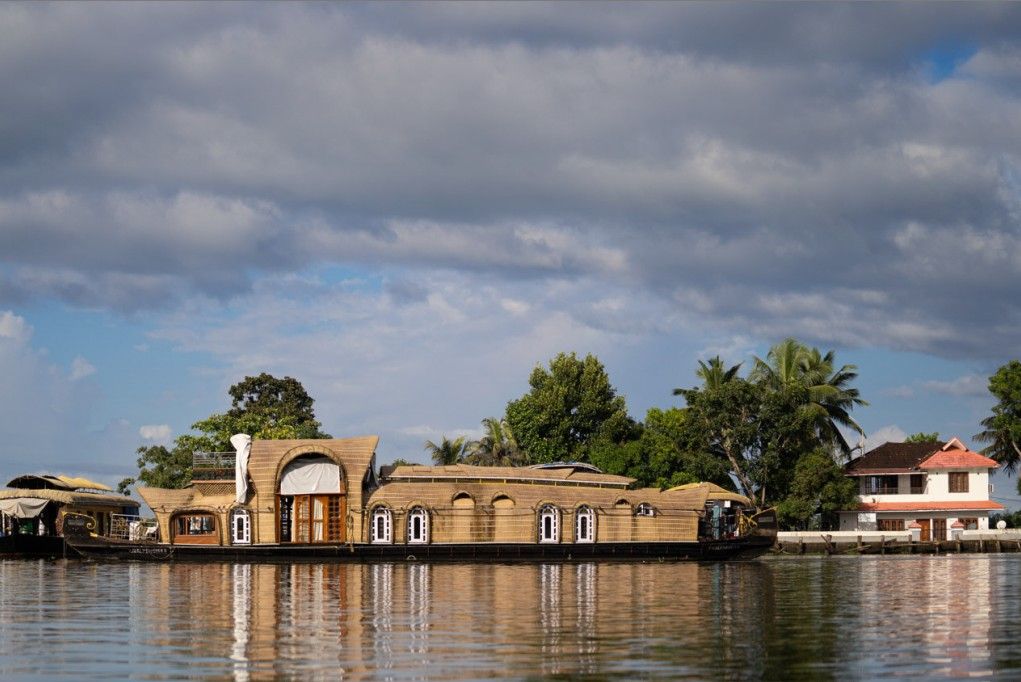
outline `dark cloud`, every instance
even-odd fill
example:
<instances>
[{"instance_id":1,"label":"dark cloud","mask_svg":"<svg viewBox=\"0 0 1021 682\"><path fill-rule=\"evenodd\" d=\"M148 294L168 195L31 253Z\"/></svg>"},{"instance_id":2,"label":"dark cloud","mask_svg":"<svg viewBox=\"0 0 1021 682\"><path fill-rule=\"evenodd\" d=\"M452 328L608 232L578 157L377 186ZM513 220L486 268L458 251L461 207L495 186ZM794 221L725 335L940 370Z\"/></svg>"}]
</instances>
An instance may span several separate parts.
<instances>
[{"instance_id":1,"label":"dark cloud","mask_svg":"<svg viewBox=\"0 0 1021 682\"><path fill-rule=\"evenodd\" d=\"M600 298L571 302L573 316L598 329L653 329L618 302L639 291L711 325L769 336L798 333L822 342L887 346L942 354L994 356L1021 342L1021 183L1021 97L1016 86L1021 49L1021 7L1010 4L538 4L412 4L338 5L5 5L0 8L0 73L6 84L0 129L0 301L42 296L127 311L166 306L195 295L226 298L247 291L259 277L339 264L462 271L481 281L590 277L602 284ZM394 302L422 302L426 294L412 274L385 285Z\"/></svg>"}]
</instances>

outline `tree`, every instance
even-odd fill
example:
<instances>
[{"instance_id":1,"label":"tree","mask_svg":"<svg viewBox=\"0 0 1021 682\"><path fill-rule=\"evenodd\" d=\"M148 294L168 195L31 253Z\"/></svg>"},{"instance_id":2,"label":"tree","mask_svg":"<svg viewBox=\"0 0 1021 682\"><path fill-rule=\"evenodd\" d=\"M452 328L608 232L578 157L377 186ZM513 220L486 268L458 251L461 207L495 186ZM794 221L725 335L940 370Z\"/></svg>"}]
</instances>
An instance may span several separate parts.
<instances>
[{"instance_id":1,"label":"tree","mask_svg":"<svg viewBox=\"0 0 1021 682\"><path fill-rule=\"evenodd\" d=\"M228 392L232 399L232 406L226 415L229 419L240 420L251 417L256 418L259 427L269 432L279 428L294 434L294 438L330 438L329 434L320 431L321 424L316 420L313 407L315 402L307 393L299 381L290 377L279 379L264 372L256 377L246 377L240 382L231 386Z\"/></svg>"},{"instance_id":2,"label":"tree","mask_svg":"<svg viewBox=\"0 0 1021 682\"><path fill-rule=\"evenodd\" d=\"M738 377L739 364L728 368L719 357L700 363L696 373L703 385L688 389L675 389L674 394L683 396L687 405L680 450L709 456L707 460L726 467L744 494L761 505L786 503L786 517L792 524L821 507L806 495L810 489L802 482L814 476L843 476L829 454L835 451L849 456L850 449L840 432L840 426L862 431L849 414L855 406L867 404L850 384L858 375L853 365L836 366L833 351L824 354L791 338L771 347L766 359L757 358L747 378ZM823 452L829 460L816 456L815 452Z\"/></svg>"},{"instance_id":3,"label":"tree","mask_svg":"<svg viewBox=\"0 0 1021 682\"><path fill-rule=\"evenodd\" d=\"M278 379L265 372L256 377L246 377L227 391L232 398L232 408L222 414L215 413L191 426L198 434L183 434L175 440L172 448L161 445L139 447L137 451L139 472L137 480L150 487L169 488L183 488L190 484L192 477L192 460L194 452L227 452L233 449L229 441L231 435L245 433L260 439L330 438L328 434L323 433L313 411L313 400L298 381L289 377ZM137 479L123 479L117 489L124 491Z\"/></svg>"},{"instance_id":4,"label":"tree","mask_svg":"<svg viewBox=\"0 0 1021 682\"><path fill-rule=\"evenodd\" d=\"M817 449L800 458L796 464L789 494L777 506L779 520L784 526L806 530L815 515L819 514L822 528L829 529L838 524L838 511L852 508L857 499L858 488L855 480L847 477L828 451Z\"/></svg>"},{"instance_id":5,"label":"tree","mask_svg":"<svg viewBox=\"0 0 1021 682\"><path fill-rule=\"evenodd\" d=\"M608 441L597 441L590 448L590 461L605 472L635 478L639 486L665 488L692 482L708 481L730 488L734 486L729 474L729 468L724 461L689 446L686 435L688 411L680 408L650 408L643 423L637 426L639 438L619 443Z\"/></svg>"},{"instance_id":6,"label":"tree","mask_svg":"<svg viewBox=\"0 0 1021 682\"><path fill-rule=\"evenodd\" d=\"M939 443L939 433L937 432L929 433L920 432L906 436L904 443Z\"/></svg>"},{"instance_id":7,"label":"tree","mask_svg":"<svg viewBox=\"0 0 1021 682\"><path fill-rule=\"evenodd\" d=\"M1010 474L1016 472L1021 461L1021 361L1012 360L998 369L989 379L989 390L998 401L992 408L992 414L981 422L984 430L975 436L976 439L990 444L981 451L1002 465ZM1019 481L1019 491L1021 491L1021 481Z\"/></svg>"},{"instance_id":8,"label":"tree","mask_svg":"<svg viewBox=\"0 0 1021 682\"><path fill-rule=\"evenodd\" d=\"M549 362L549 369L537 365L529 378L530 391L519 399L507 403L506 420L516 435L521 446L534 462L573 461L586 461L588 447L597 439L620 443L634 435L635 423L628 417L624 397L617 395L603 366L591 353L581 360L573 353L560 353Z\"/></svg>"},{"instance_id":9,"label":"tree","mask_svg":"<svg viewBox=\"0 0 1021 682\"><path fill-rule=\"evenodd\" d=\"M717 355L706 362L698 360L699 368L696 372L696 376L703 380L702 389L716 389L736 378L742 363L726 368L722 359ZM677 388L673 390L674 395L685 395L689 389Z\"/></svg>"},{"instance_id":10,"label":"tree","mask_svg":"<svg viewBox=\"0 0 1021 682\"><path fill-rule=\"evenodd\" d=\"M441 442L437 444L429 440L425 441L424 446L425 450L430 453L433 463L437 465L450 465L459 463L464 455L466 440L466 436L461 436L452 441L448 440L445 435L441 437Z\"/></svg>"},{"instance_id":11,"label":"tree","mask_svg":"<svg viewBox=\"0 0 1021 682\"><path fill-rule=\"evenodd\" d=\"M850 383L857 377L857 368L853 365L844 365L835 370L835 353L831 350L823 356L817 348L809 348L791 337L771 347L765 361L757 357L749 379L773 391L780 391L802 388L807 390L805 403L801 408L812 415L819 438L823 443L835 445L846 458L851 455L851 448L843 436L839 427L849 428L864 436L863 429L849 416L854 407L868 405L860 396L858 389L850 387Z\"/></svg>"},{"instance_id":12,"label":"tree","mask_svg":"<svg viewBox=\"0 0 1021 682\"><path fill-rule=\"evenodd\" d=\"M758 422L763 396L763 388L744 379L735 379L717 386L685 390L683 394L687 404L687 417L685 421L685 432L682 438L688 449L698 452L702 452L727 463L729 470L737 480L743 494L754 500L759 486L752 480L756 446L760 442Z\"/></svg>"},{"instance_id":13,"label":"tree","mask_svg":"<svg viewBox=\"0 0 1021 682\"><path fill-rule=\"evenodd\" d=\"M468 443L465 448L465 455L463 461L468 464L483 466L520 466L527 463L527 456L519 447L513 431L507 422L492 418L487 418L482 421L484 434L479 440Z\"/></svg>"}]
</instances>

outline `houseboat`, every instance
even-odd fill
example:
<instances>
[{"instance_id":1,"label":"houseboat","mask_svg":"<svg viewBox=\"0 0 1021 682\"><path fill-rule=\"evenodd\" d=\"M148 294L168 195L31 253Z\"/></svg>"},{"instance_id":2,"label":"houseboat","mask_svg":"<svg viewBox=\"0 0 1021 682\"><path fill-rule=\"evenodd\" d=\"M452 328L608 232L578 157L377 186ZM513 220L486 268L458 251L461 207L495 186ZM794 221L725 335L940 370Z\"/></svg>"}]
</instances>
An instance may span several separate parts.
<instances>
[{"instance_id":1,"label":"houseboat","mask_svg":"<svg viewBox=\"0 0 1021 682\"><path fill-rule=\"evenodd\" d=\"M139 503L123 495L114 494L108 486L83 478L59 475L27 474L11 479L6 490L0 490L0 556L14 556L35 557L60 556L64 553L65 521L71 525L76 522L100 536L117 535L138 517Z\"/></svg>"},{"instance_id":2,"label":"houseboat","mask_svg":"<svg viewBox=\"0 0 1021 682\"><path fill-rule=\"evenodd\" d=\"M769 550L776 538L776 517L772 511L758 512L747 498L706 482L668 489L632 489L632 478L606 474L585 463L558 463L527 467L433 466L401 466L376 474L376 436L325 440L254 440L240 434L232 438L234 453L196 454L191 485L182 489L139 488L138 492L155 514L159 531L153 541L117 541L87 533L70 538L68 543L83 555L143 559L320 560L466 560L723 559L754 556Z\"/></svg>"}]
</instances>

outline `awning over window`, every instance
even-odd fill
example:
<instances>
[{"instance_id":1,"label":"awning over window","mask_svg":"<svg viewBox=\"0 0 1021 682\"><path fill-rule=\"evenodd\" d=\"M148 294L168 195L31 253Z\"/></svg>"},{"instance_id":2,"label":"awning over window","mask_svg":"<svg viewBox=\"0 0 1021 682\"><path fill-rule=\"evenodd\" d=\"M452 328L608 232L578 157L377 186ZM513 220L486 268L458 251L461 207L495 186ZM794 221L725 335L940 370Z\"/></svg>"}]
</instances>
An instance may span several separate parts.
<instances>
[{"instance_id":1,"label":"awning over window","mask_svg":"<svg viewBox=\"0 0 1021 682\"><path fill-rule=\"evenodd\" d=\"M304 458L294 461L285 468L281 477L280 486L280 495L325 494L335 494L341 492L340 482L341 480L340 467L328 457L319 456L310 458Z\"/></svg>"},{"instance_id":2,"label":"awning over window","mask_svg":"<svg viewBox=\"0 0 1021 682\"><path fill-rule=\"evenodd\" d=\"M43 510L50 500L27 497L0 499L0 511L14 517L26 519L37 517Z\"/></svg>"}]
</instances>

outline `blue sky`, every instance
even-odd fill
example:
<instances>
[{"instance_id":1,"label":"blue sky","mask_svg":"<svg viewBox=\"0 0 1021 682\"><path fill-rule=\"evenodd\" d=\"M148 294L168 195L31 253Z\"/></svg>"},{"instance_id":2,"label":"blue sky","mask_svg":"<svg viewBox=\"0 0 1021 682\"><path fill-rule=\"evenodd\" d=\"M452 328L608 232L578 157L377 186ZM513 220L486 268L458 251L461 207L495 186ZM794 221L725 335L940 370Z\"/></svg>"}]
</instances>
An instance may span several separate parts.
<instances>
[{"instance_id":1,"label":"blue sky","mask_svg":"<svg viewBox=\"0 0 1021 682\"><path fill-rule=\"evenodd\" d=\"M422 440L472 432L525 390L530 368L561 351L596 352L637 419L650 407L673 405L672 388L694 384L696 362L714 355L745 363L792 335L859 366L861 394L872 404L856 413L872 444L922 430L971 439L991 406L985 380L1021 348L1021 100L1021 8L1007 4L315 4L8 4L0 7L0 75L9 84L0 111L0 254L0 474L46 469L116 481L134 473L134 448L171 439L198 419L227 406L226 387L262 370L298 378L315 398L323 426L334 435L381 434L380 459L423 459ZM1018 507L1013 481L997 480L997 496Z\"/></svg>"}]
</instances>

